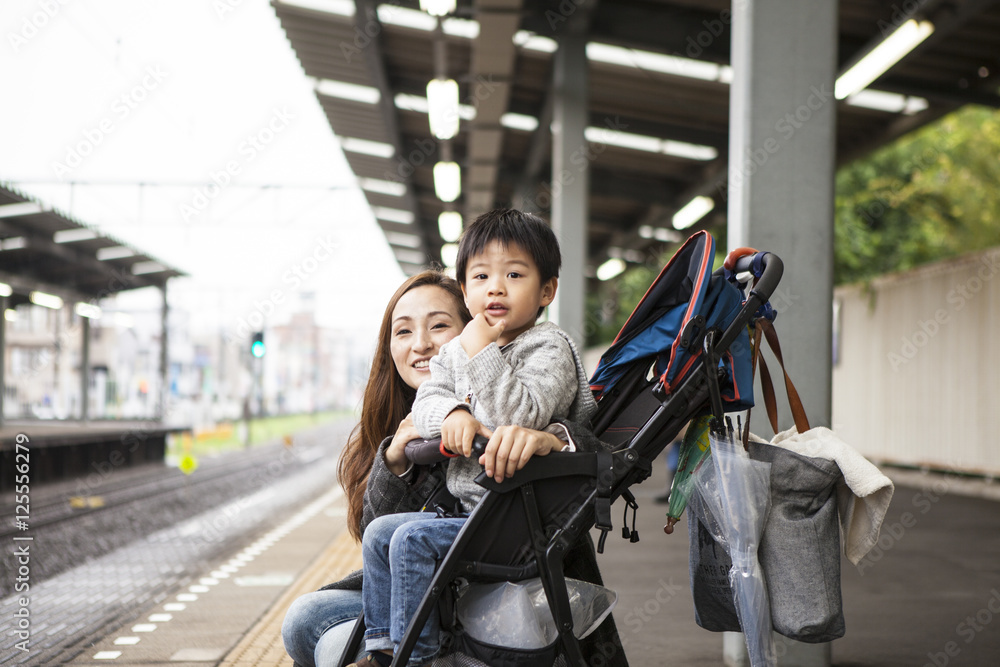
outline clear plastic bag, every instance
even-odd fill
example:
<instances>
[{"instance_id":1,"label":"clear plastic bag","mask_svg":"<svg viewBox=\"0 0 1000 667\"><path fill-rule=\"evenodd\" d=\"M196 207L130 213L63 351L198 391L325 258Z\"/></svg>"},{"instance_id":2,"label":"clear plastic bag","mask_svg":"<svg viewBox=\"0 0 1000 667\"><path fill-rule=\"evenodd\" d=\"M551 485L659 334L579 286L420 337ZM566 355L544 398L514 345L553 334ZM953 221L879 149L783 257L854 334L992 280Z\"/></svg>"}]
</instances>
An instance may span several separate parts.
<instances>
[{"instance_id":1,"label":"clear plastic bag","mask_svg":"<svg viewBox=\"0 0 1000 667\"><path fill-rule=\"evenodd\" d=\"M710 434L712 456L709 465L702 466L695 475L695 484L705 511L702 522L712 535L728 552L732 563L729 579L738 618L744 634L752 667L772 667L776 662L769 600L764 575L758 559L758 550L770 503L770 463L753 461L730 433L725 435L714 433Z\"/></svg>"},{"instance_id":2,"label":"clear plastic bag","mask_svg":"<svg viewBox=\"0 0 1000 667\"><path fill-rule=\"evenodd\" d=\"M472 638L488 644L513 648L538 649L551 645L559 637L540 578L535 578L516 583L476 584L470 585L456 603L456 613L463 628ZM617 593L604 587L573 579L566 579L576 638L582 638L594 631L612 610L617 601Z\"/></svg>"}]
</instances>

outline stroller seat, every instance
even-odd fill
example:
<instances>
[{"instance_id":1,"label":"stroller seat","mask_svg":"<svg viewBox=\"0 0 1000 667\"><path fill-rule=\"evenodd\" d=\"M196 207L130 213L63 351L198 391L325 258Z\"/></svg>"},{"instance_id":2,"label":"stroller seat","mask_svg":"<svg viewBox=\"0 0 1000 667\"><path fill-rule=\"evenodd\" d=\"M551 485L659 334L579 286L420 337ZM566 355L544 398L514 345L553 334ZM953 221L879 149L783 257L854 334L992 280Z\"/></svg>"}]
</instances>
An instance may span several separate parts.
<instances>
[{"instance_id":1,"label":"stroller seat","mask_svg":"<svg viewBox=\"0 0 1000 667\"><path fill-rule=\"evenodd\" d=\"M612 526L611 505L620 498L634 511L638 507L629 488L650 476L653 461L692 418L711 412L720 420L725 412L745 409L753 405L750 344L747 330L755 318L769 314L768 299L779 282L783 268L779 257L764 252L731 257L731 268L712 272L715 242L707 232L698 232L686 241L660 273L602 359L591 381L599 409L592 421L593 432L612 448L607 451L567 453L534 458L521 470L499 484L482 472L475 481L488 490L467 520L439 567L395 654L392 665L406 665L419 633L434 607L456 578L480 582L541 580L559 636L549 653L522 654L499 647L485 647L487 665L552 665L557 652L571 665L587 665L575 635L564 566L567 553L588 539L590 529L600 528L599 553ZM746 296L734 283L736 274L751 273L757 280ZM364 629L360 619L350 646L340 664L345 665L356 652ZM462 650L479 649L458 630Z\"/></svg>"}]
</instances>

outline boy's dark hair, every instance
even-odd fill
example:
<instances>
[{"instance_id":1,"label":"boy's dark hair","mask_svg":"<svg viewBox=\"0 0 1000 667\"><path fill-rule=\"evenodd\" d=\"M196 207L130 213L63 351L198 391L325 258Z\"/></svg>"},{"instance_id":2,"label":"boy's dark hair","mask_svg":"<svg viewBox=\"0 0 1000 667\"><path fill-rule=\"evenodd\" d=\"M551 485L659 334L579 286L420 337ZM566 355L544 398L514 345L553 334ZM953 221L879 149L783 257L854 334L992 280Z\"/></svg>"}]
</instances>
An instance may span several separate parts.
<instances>
[{"instance_id":1,"label":"boy's dark hair","mask_svg":"<svg viewBox=\"0 0 1000 667\"><path fill-rule=\"evenodd\" d=\"M557 240L551 228L540 218L532 214L513 209L495 209L480 216L465 229L460 242L456 264L456 277L464 287L466 280L466 269L471 258L482 253L491 242L498 241L505 248L514 243L530 255L540 272L542 285L552 278L558 278L561 262L561 256Z\"/></svg>"}]
</instances>

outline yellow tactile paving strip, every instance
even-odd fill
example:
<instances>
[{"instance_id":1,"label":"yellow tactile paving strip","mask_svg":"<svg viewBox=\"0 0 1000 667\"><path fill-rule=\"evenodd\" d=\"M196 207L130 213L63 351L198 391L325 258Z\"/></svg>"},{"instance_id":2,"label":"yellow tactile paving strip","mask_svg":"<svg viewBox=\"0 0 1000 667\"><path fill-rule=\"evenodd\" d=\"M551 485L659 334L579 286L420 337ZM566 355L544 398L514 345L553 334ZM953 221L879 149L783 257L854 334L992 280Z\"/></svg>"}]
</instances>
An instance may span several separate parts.
<instances>
[{"instance_id":1,"label":"yellow tactile paving strip","mask_svg":"<svg viewBox=\"0 0 1000 667\"><path fill-rule=\"evenodd\" d=\"M362 561L360 544L345 530L331 544L285 592L225 658L219 663L219 667L232 667L269 666L292 667L293 661L284 651L280 632L283 619L291 603L302 594L316 590L326 584L341 578L350 572L361 567Z\"/></svg>"}]
</instances>

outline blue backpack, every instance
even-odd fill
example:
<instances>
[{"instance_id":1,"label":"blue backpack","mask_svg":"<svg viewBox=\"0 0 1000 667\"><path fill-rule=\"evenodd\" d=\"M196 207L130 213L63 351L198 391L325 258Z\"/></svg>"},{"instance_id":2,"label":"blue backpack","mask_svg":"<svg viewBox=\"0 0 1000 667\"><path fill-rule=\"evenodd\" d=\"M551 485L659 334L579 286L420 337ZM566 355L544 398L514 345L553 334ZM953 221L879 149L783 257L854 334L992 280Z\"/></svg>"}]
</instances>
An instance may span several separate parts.
<instances>
[{"instance_id":1,"label":"blue backpack","mask_svg":"<svg viewBox=\"0 0 1000 667\"><path fill-rule=\"evenodd\" d=\"M724 330L735 319L743 304L743 293L720 272L711 272L716 250L714 238L704 230L691 236L667 263L634 310L611 346L602 357L590 381L591 388L599 402L599 411L593 423L609 422L606 403L619 403L605 400L625 376L644 379L646 384L661 383L667 397L685 379L697 360L703 356L703 343L706 332L712 329ZM725 411L741 411L753 406L753 390L750 341L746 328L720 358L719 365L726 373L720 385Z\"/></svg>"}]
</instances>

